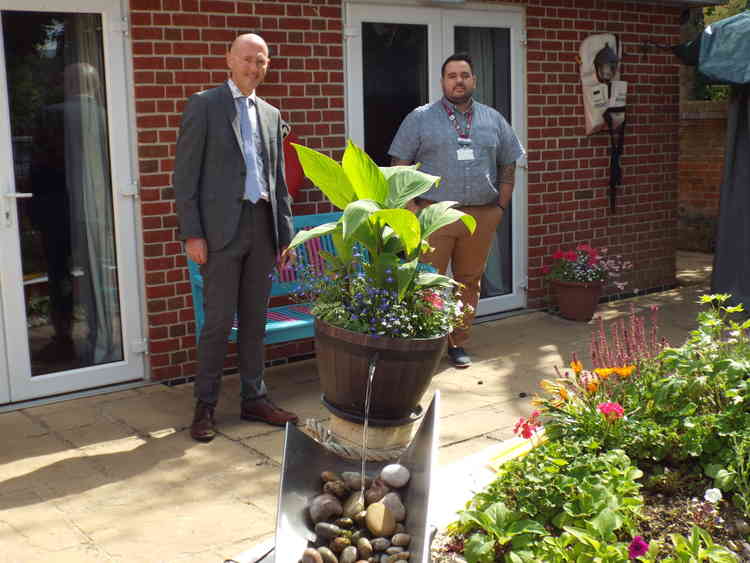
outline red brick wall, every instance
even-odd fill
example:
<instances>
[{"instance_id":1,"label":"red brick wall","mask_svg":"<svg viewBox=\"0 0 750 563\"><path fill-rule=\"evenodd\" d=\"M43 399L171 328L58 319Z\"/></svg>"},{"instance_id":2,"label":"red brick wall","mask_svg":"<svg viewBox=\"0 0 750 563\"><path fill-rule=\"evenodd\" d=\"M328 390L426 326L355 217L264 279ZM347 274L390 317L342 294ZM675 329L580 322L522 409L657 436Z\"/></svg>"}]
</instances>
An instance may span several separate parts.
<instances>
[{"instance_id":1,"label":"red brick wall","mask_svg":"<svg viewBox=\"0 0 750 563\"><path fill-rule=\"evenodd\" d=\"M677 197L678 114L678 63L666 53L642 55L637 48L644 40L674 44L679 39L679 9L604 0L519 0L508 3L527 4L527 65L529 177L529 307L543 306L546 289L541 274L544 259L560 246L569 247L584 241L622 253L636 264L630 288L647 289L671 284L674 280L675 217ZM175 141L184 100L193 92L218 84L226 78L224 55L230 41L240 32L259 31L271 46L271 69L259 93L279 108L303 143L338 157L345 144L342 15L342 0L130 0L144 240L144 248L152 374L157 379L194 374L194 323L184 258L177 240L171 177ZM630 82L628 125L623 163L624 185L619 191L617 215L608 215L608 136L603 133L585 138L577 62L578 45L588 34L614 31L624 42L623 79ZM305 189L294 208L298 214L330 210L318 190ZM271 348L268 359L310 353L311 343L303 342Z\"/></svg>"},{"instance_id":2,"label":"red brick wall","mask_svg":"<svg viewBox=\"0 0 750 563\"><path fill-rule=\"evenodd\" d=\"M726 139L727 109L726 102L686 101L681 105L680 134L680 143L678 213L678 249L712 252L715 238L715 230L719 212L719 195L723 171Z\"/></svg>"}]
</instances>

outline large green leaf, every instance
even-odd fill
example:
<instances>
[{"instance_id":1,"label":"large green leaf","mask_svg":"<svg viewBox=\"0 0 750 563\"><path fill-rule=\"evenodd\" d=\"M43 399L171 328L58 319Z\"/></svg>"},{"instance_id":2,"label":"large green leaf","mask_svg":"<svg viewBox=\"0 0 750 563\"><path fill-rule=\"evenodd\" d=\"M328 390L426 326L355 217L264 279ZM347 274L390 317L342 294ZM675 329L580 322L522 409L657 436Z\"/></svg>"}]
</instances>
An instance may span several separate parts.
<instances>
[{"instance_id":1,"label":"large green leaf","mask_svg":"<svg viewBox=\"0 0 750 563\"><path fill-rule=\"evenodd\" d=\"M420 214L419 218L422 229L422 235L425 239L431 234L441 228L451 224L458 220L462 220L470 233L474 233L476 226L476 221L473 217L453 208L457 203L452 201L443 201L431 205L423 209Z\"/></svg>"},{"instance_id":2,"label":"large green leaf","mask_svg":"<svg viewBox=\"0 0 750 563\"><path fill-rule=\"evenodd\" d=\"M342 162L342 167L352 186L358 198L363 199L373 200L381 204L385 203L389 187L388 182L379 168L367 154L350 140L345 151Z\"/></svg>"},{"instance_id":3,"label":"large green leaf","mask_svg":"<svg viewBox=\"0 0 750 563\"><path fill-rule=\"evenodd\" d=\"M399 301L403 300L416 275L420 259L416 258L411 261L403 262L398 265L397 273L398 281L398 297Z\"/></svg>"},{"instance_id":4,"label":"large green leaf","mask_svg":"<svg viewBox=\"0 0 750 563\"><path fill-rule=\"evenodd\" d=\"M420 288L439 287L450 287L458 285L458 282L447 276L432 272L420 272L415 281L415 285Z\"/></svg>"},{"instance_id":5,"label":"large green leaf","mask_svg":"<svg viewBox=\"0 0 750 563\"><path fill-rule=\"evenodd\" d=\"M297 232L290 243L289 247L290 249L305 243L310 239L326 235L336 230L338 223L334 222L320 225L317 226L308 230L301 230Z\"/></svg>"},{"instance_id":6,"label":"large green leaf","mask_svg":"<svg viewBox=\"0 0 750 563\"><path fill-rule=\"evenodd\" d=\"M305 175L323 192L334 205L343 210L348 204L356 199L356 194L342 166L329 157L314 150L298 144L292 143L297 153Z\"/></svg>"},{"instance_id":7,"label":"large green leaf","mask_svg":"<svg viewBox=\"0 0 750 563\"><path fill-rule=\"evenodd\" d=\"M375 281L377 287L385 288L391 291L400 293L399 289L400 280L398 275L400 260L397 255L388 253L381 253L375 256L369 269L369 274Z\"/></svg>"},{"instance_id":8,"label":"large green leaf","mask_svg":"<svg viewBox=\"0 0 750 563\"><path fill-rule=\"evenodd\" d=\"M422 242L420 223L416 216L410 211L403 209L384 209L372 214L372 220L381 221L391 227L396 235L402 240L407 257L412 259L412 255Z\"/></svg>"},{"instance_id":9,"label":"large green leaf","mask_svg":"<svg viewBox=\"0 0 750 563\"><path fill-rule=\"evenodd\" d=\"M468 563L492 563L495 559L495 543L493 539L483 534L474 534L469 538L464 547L464 555Z\"/></svg>"},{"instance_id":10,"label":"large green leaf","mask_svg":"<svg viewBox=\"0 0 750 563\"><path fill-rule=\"evenodd\" d=\"M417 170L417 166L396 166L392 167L381 167L380 169L387 181L389 186L388 193L385 204L386 208L398 208L402 207L409 201L421 195L430 189L434 185L439 184L440 178Z\"/></svg>"},{"instance_id":11,"label":"large green leaf","mask_svg":"<svg viewBox=\"0 0 750 563\"><path fill-rule=\"evenodd\" d=\"M601 539L608 540L613 532L621 527L623 523L622 517L615 511L609 508L604 508L599 514L589 521L591 526L599 535Z\"/></svg>"},{"instance_id":12,"label":"large green leaf","mask_svg":"<svg viewBox=\"0 0 750 563\"><path fill-rule=\"evenodd\" d=\"M338 228L331 233L332 241L334 245L337 255L344 264L351 264L353 257L353 246L344 242L343 238L341 222L337 224Z\"/></svg>"},{"instance_id":13,"label":"large green leaf","mask_svg":"<svg viewBox=\"0 0 750 563\"><path fill-rule=\"evenodd\" d=\"M375 201L368 199L361 199L351 203L345 208L342 221L343 225L343 236L345 241L350 241L364 223L368 222L371 215L381 209L381 206ZM369 247L368 241L360 241Z\"/></svg>"}]
</instances>

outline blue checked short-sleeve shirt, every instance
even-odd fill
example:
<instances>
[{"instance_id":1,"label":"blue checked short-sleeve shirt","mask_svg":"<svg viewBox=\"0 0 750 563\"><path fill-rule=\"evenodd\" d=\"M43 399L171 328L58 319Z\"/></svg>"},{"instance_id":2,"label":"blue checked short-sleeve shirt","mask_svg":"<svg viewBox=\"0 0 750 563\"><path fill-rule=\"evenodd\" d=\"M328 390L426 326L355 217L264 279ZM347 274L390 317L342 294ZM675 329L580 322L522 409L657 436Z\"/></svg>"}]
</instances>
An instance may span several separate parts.
<instances>
[{"instance_id":1,"label":"blue checked short-sleeve shirt","mask_svg":"<svg viewBox=\"0 0 750 563\"><path fill-rule=\"evenodd\" d=\"M453 109L460 131L467 131L466 115L457 110L445 97L439 101L416 108L402 122L389 150L391 157L421 163L420 170L443 178L439 184L423 194L423 198L434 201L457 201L463 205L487 205L497 201L499 194L497 187L497 167L513 163L526 152L507 120L495 109L475 101L470 109L473 113L470 135L474 160L459 160L457 153L459 146L457 129L449 119L444 104Z\"/></svg>"}]
</instances>

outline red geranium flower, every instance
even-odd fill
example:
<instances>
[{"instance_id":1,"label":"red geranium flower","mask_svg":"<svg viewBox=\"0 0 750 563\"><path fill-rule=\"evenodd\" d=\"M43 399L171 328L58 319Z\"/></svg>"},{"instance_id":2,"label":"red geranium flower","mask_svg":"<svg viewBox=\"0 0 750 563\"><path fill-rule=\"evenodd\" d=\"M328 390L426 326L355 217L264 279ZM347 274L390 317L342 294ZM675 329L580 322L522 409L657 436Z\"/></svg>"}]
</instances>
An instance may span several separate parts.
<instances>
[{"instance_id":1,"label":"red geranium flower","mask_svg":"<svg viewBox=\"0 0 750 563\"><path fill-rule=\"evenodd\" d=\"M439 310L442 310L444 306L444 302L442 298L438 293L431 291L424 293L423 297L425 301L429 303L435 308Z\"/></svg>"}]
</instances>

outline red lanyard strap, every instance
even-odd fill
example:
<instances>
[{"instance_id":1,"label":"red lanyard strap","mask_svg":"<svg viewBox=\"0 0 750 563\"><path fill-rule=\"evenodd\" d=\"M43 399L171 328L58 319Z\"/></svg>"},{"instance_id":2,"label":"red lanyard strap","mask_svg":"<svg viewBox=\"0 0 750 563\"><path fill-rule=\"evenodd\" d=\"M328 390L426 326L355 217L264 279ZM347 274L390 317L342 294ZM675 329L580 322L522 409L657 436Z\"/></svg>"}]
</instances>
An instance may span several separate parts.
<instances>
[{"instance_id":1,"label":"red lanyard strap","mask_svg":"<svg viewBox=\"0 0 750 563\"><path fill-rule=\"evenodd\" d=\"M473 115L473 108L466 112L466 130L462 131L454 112L444 101L443 106L447 114L449 120L453 125L460 139L468 139L470 136L470 132L472 123Z\"/></svg>"}]
</instances>

